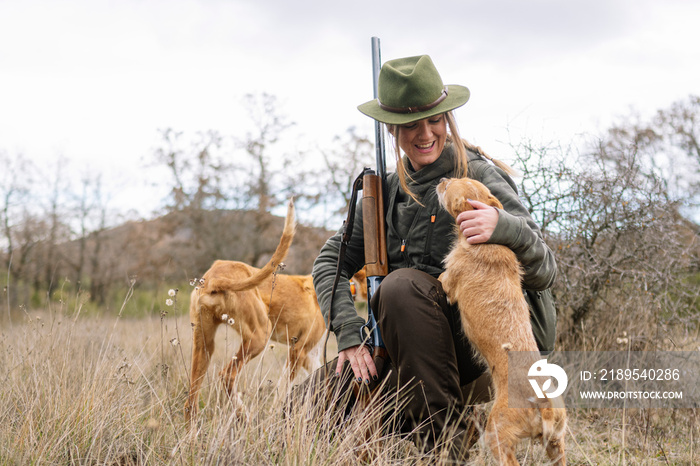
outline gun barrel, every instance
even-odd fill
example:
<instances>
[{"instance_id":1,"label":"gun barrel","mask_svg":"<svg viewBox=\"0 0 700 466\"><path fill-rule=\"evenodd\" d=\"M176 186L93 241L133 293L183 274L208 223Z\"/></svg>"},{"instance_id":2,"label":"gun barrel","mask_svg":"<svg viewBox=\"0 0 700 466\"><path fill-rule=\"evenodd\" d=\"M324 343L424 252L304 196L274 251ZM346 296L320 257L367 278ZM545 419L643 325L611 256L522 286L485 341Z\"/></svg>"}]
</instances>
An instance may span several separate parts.
<instances>
[{"instance_id":1,"label":"gun barrel","mask_svg":"<svg viewBox=\"0 0 700 466\"><path fill-rule=\"evenodd\" d=\"M375 139L376 159L377 173L383 181L386 179L386 163L383 124L375 120ZM373 84L374 99L378 99L378 79L381 66L380 41L378 37L372 37L371 43L372 47Z\"/></svg>"}]
</instances>

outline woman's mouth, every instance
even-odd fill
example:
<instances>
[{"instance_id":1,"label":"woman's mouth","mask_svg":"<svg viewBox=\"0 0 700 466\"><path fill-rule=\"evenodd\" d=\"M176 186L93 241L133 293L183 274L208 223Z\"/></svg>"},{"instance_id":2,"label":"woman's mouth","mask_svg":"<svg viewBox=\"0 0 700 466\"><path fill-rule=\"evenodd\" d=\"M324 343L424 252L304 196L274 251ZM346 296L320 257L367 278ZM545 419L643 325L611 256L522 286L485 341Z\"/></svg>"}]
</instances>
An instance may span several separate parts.
<instances>
[{"instance_id":1,"label":"woman's mouth","mask_svg":"<svg viewBox=\"0 0 700 466\"><path fill-rule=\"evenodd\" d=\"M431 152L435 144L435 140L433 142L425 144L416 144L415 146L418 150L419 151L425 153Z\"/></svg>"}]
</instances>

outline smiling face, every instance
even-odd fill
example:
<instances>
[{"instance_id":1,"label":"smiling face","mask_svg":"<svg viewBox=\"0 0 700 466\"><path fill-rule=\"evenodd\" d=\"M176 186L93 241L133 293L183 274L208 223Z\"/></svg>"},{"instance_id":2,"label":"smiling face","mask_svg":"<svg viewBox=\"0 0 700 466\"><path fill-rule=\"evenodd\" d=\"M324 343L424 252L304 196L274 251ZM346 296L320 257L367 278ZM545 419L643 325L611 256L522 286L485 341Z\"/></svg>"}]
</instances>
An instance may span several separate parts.
<instances>
[{"instance_id":1,"label":"smiling face","mask_svg":"<svg viewBox=\"0 0 700 466\"><path fill-rule=\"evenodd\" d=\"M447 127L445 114L441 114L404 125L398 125L398 144L410 161L414 170L417 171L437 160L442 152L447 138Z\"/></svg>"}]
</instances>

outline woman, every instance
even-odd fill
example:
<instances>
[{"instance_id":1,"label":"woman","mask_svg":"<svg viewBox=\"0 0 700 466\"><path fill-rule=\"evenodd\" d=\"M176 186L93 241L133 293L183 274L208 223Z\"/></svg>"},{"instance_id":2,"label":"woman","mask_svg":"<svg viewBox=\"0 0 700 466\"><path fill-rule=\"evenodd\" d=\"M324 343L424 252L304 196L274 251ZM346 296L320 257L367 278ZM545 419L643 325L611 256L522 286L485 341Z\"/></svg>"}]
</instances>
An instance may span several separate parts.
<instances>
[{"instance_id":1,"label":"woman","mask_svg":"<svg viewBox=\"0 0 700 466\"><path fill-rule=\"evenodd\" d=\"M541 350L551 351L554 340L555 314L548 290L557 275L554 255L544 242L539 229L518 199L515 185L506 172L509 168L499 162L486 160L487 155L460 139L452 111L468 102L470 92L465 86L445 85L428 55L388 61L381 69L378 84L378 98L357 107L361 112L387 125L395 142L397 172L388 176L385 188L387 244L389 271L371 300L393 369L392 385L407 387L412 395L404 411L407 429L414 429L426 448L433 447L441 434L447 430L456 433L454 443L468 445L469 420L463 415L465 406L461 388L477 379L485 370L472 356L472 350L462 332L458 308L449 304L437 278L444 269L442 263L455 237L454 219L439 207L435 187L442 178L468 176L485 184L504 206L502 210L471 200L474 209L458 215L459 232L472 244L487 242L506 245L514 251L524 269L523 286L531 306L533 330ZM381 377L359 331L364 322L357 314L351 296L348 279L364 265L361 203L358 203L351 240L348 244L340 282L335 295L331 325L338 342L338 360L333 362L336 375L350 369L356 382L368 383ZM326 242L313 266L314 284L324 316L328 320L332 286L337 267L340 238L340 232Z\"/></svg>"}]
</instances>

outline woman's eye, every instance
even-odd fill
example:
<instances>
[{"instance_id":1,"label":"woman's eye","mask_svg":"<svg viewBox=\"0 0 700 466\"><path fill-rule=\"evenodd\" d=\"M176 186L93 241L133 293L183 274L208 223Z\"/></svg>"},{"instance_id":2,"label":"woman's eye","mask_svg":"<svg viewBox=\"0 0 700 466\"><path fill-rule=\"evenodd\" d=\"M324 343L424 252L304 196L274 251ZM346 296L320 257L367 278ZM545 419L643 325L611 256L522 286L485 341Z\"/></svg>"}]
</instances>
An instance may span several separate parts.
<instances>
[{"instance_id":1,"label":"woman's eye","mask_svg":"<svg viewBox=\"0 0 700 466\"><path fill-rule=\"evenodd\" d=\"M441 122L442 118L443 117L437 117L439 118L429 120L430 123L432 124L436 124Z\"/></svg>"}]
</instances>

